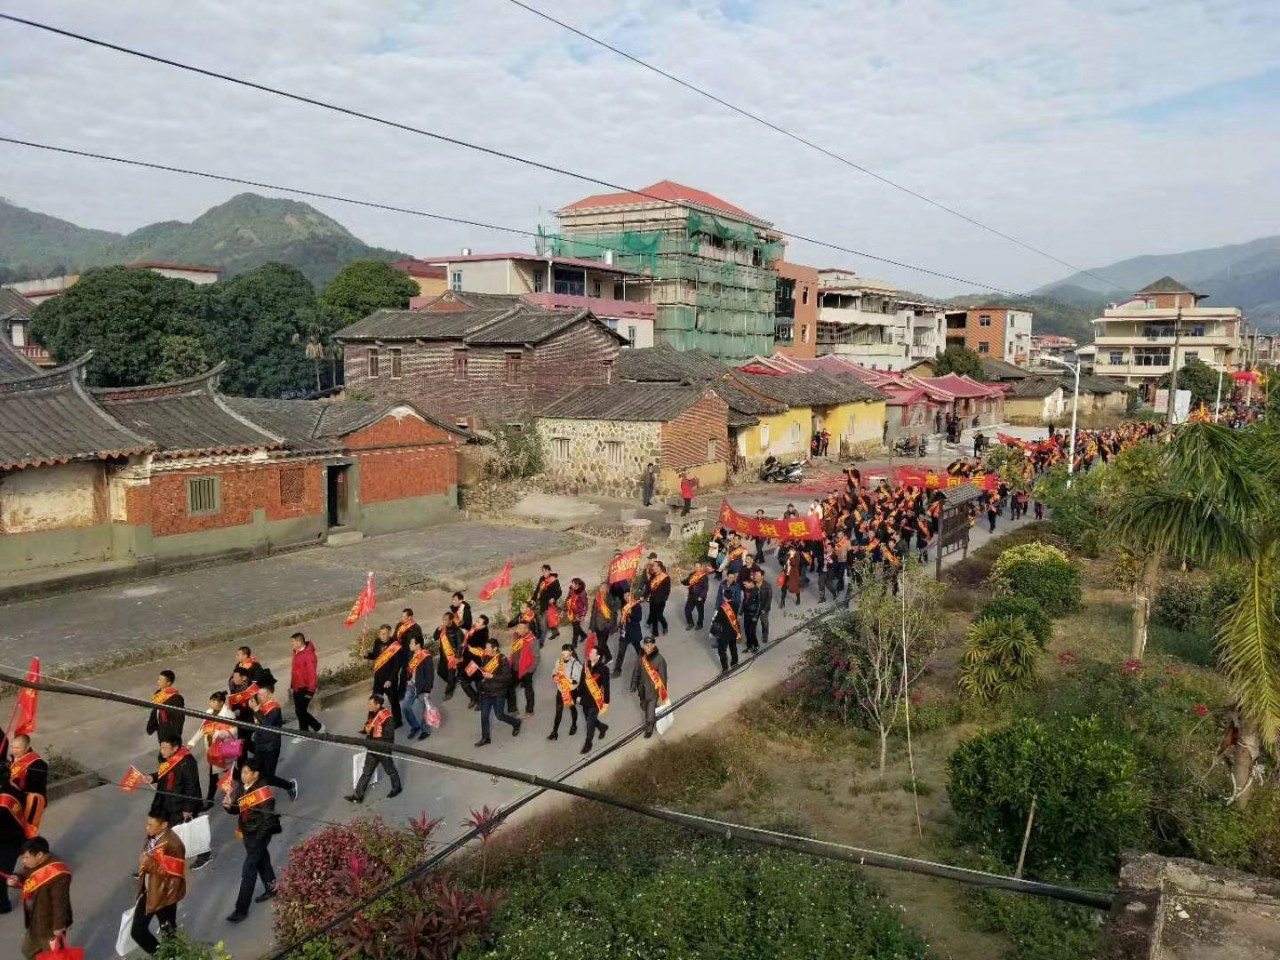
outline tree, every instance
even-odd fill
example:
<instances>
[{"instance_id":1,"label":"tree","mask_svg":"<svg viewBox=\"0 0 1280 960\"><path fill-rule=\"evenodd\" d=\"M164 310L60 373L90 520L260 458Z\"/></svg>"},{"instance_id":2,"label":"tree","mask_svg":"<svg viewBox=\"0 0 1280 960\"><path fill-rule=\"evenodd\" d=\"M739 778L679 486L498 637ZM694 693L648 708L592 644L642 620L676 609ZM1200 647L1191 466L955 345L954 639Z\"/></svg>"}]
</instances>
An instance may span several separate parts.
<instances>
[{"instance_id":1,"label":"tree","mask_svg":"<svg viewBox=\"0 0 1280 960\"><path fill-rule=\"evenodd\" d=\"M1252 793L1258 763L1264 749L1274 754L1280 730L1280 620L1275 603L1280 589L1280 424L1269 418L1241 432L1214 423L1192 422L1182 425L1159 453L1164 472L1160 479L1132 491L1116 510L1112 529L1128 531L1128 537L1148 545L1153 556L1189 560L1221 571L1240 565L1248 571L1240 597L1221 611L1217 625L1218 661L1231 684L1236 701L1234 730L1228 746L1236 803L1246 804Z\"/></svg>"},{"instance_id":2,"label":"tree","mask_svg":"<svg viewBox=\"0 0 1280 960\"><path fill-rule=\"evenodd\" d=\"M189 281L164 277L148 270L112 267L87 271L72 288L38 306L32 314L31 335L48 349L58 363L66 363L91 350L95 352L87 370L89 382L97 386L130 386L163 380L183 356L191 360L190 343L180 343L170 338L201 338L203 293Z\"/></svg>"},{"instance_id":3,"label":"tree","mask_svg":"<svg viewBox=\"0 0 1280 960\"><path fill-rule=\"evenodd\" d=\"M1202 404L1211 408L1216 401L1219 378L1218 372L1204 362L1198 359L1187 362L1177 373L1177 389L1190 391L1192 410ZM1158 381L1158 386L1163 389L1169 389L1172 375L1166 374ZM1229 396L1233 384L1229 378L1223 387Z\"/></svg>"},{"instance_id":4,"label":"tree","mask_svg":"<svg viewBox=\"0 0 1280 960\"><path fill-rule=\"evenodd\" d=\"M326 335L359 321L380 308L407 309L410 298L418 295L419 289L415 281L393 269L387 262L375 260L356 260L345 265L322 290L319 296L319 304L326 314Z\"/></svg>"},{"instance_id":5,"label":"tree","mask_svg":"<svg viewBox=\"0 0 1280 960\"><path fill-rule=\"evenodd\" d=\"M934 368L936 376L942 376L949 373L968 376L973 379L984 382L986 378L982 365L981 357L976 352L965 347L952 345L947 347L934 362Z\"/></svg>"},{"instance_id":6,"label":"tree","mask_svg":"<svg viewBox=\"0 0 1280 960\"><path fill-rule=\"evenodd\" d=\"M309 389L314 378L318 384L318 374L306 352L306 341L316 333L320 316L314 288L298 268L280 263L270 263L209 288L208 319L205 338L207 353L229 364L221 379L221 387L231 394L270 397Z\"/></svg>"}]
</instances>

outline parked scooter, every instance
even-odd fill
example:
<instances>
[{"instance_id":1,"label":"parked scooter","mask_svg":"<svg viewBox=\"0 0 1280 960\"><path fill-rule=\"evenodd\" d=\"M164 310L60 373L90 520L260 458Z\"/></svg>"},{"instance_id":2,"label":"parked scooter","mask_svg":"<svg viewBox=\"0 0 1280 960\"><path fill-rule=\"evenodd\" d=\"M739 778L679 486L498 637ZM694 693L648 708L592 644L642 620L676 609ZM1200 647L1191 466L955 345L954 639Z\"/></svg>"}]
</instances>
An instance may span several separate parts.
<instances>
[{"instance_id":1,"label":"parked scooter","mask_svg":"<svg viewBox=\"0 0 1280 960\"><path fill-rule=\"evenodd\" d=\"M804 460L796 460L789 464L785 464L773 457L769 457L763 465L760 476L761 480L768 482L793 484L803 480Z\"/></svg>"}]
</instances>

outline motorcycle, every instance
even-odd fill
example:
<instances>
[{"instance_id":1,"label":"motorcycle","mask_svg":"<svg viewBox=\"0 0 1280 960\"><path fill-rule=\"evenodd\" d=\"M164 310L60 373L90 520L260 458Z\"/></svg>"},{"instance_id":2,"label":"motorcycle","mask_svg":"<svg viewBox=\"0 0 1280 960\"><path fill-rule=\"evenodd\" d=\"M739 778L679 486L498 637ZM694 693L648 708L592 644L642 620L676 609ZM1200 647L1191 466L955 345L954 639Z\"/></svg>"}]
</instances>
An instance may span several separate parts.
<instances>
[{"instance_id":1,"label":"motorcycle","mask_svg":"<svg viewBox=\"0 0 1280 960\"><path fill-rule=\"evenodd\" d=\"M904 437L896 441L894 448L894 456L905 457L925 456L927 452L927 442L925 438Z\"/></svg>"},{"instance_id":2,"label":"motorcycle","mask_svg":"<svg viewBox=\"0 0 1280 960\"><path fill-rule=\"evenodd\" d=\"M784 464L780 461L772 460L765 464L761 471L760 479L766 482L795 484L803 479L804 460L796 460L789 464Z\"/></svg>"}]
</instances>

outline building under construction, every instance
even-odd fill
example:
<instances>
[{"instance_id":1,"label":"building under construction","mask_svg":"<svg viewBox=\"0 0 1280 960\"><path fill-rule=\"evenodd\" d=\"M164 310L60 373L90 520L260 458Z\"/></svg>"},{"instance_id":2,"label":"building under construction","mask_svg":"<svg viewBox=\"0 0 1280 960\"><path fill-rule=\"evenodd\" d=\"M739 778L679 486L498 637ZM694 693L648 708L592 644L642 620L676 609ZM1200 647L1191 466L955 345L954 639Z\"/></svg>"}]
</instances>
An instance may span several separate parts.
<instances>
[{"instance_id":1,"label":"building under construction","mask_svg":"<svg viewBox=\"0 0 1280 960\"><path fill-rule=\"evenodd\" d=\"M554 255L602 260L651 278L651 301L658 306L654 340L682 350L697 348L728 362L773 353L776 264L784 252L780 237L769 223L710 194L664 180L636 192L593 195L558 210L559 232L548 239Z\"/></svg>"}]
</instances>

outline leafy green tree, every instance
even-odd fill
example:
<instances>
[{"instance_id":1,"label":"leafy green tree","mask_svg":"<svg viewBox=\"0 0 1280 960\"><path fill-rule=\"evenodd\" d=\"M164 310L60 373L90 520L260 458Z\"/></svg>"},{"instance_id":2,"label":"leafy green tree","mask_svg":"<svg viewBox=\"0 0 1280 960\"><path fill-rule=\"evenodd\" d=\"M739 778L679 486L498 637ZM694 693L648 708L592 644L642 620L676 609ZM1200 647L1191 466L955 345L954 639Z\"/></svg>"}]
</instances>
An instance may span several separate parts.
<instances>
[{"instance_id":1,"label":"leafy green tree","mask_svg":"<svg viewBox=\"0 0 1280 960\"><path fill-rule=\"evenodd\" d=\"M220 384L228 393L252 396L277 397L284 393L310 389L316 373L313 363L306 355L306 340L315 332L320 319L314 288L298 268L280 263L270 263L208 288L208 319L205 336L207 354L228 363Z\"/></svg>"},{"instance_id":2,"label":"leafy green tree","mask_svg":"<svg viewBox=\"0 0 1280 960\"><path fill-rule=\"evenodd\" d=\"M1025 689L1034 682L1041 651L1035 636L1020 616L981 616L970 625L966 633L967 638L959 678L959 685L966 694L982 700L993 701L1012 691Z\"/></svg>"},{"instance_id":3,"label":"leafy green tree","mask_svg":"<svg viewBox=\"0 0 1280 960\"><path fill-rule=\"evenodd\" d=\"M1177 389L1191 391L1191 408L1194 409L1203 404L1211 409L1216 400L1219 376L1218 372L1204 362L1198 359L1186 363L1177 373ZM1167 374L1160 378L1158 386L1163 389L1169 389L1172 375ZM1229 379L1224 385L1224 391L1229 394L1232 383Z\"/></svg>"},{"instance_id":4,"label":"leafy green tree","mask_svg":"<svg viewBox=\"0 0 1280 960\"><path fill-rule=\"evenodd\" d=\"M974 351L965 347L952 345L946 348L934 363L935 375L942 376L949 373L968 376L979 381L985 381L986 377L982 367L981 357Z\"/></svg>"},{"instance_id":5,"label":"leafy green tree","mask_svg":"<svg viewBox=\"0 0 1280 960\"><path fill-rule=\"evenodd\" d=\"M180 380L195 376L214 367L200 339L189 335L165 335L161 341L159 361L153 371L152 381L164 382Z\"/></svg>"},{"instance_id":6,"label":"leafy green tree","mask_svg":"<svg viewBox=\"0 0 1280 960\"><path fill-rule=\"evenodd\" d=\"M326 336L336 330L359 321L378 309L406 309L410 299L419 293L417 284L409 277L396 271L386 262L375 260L356 260L345 265L322 290L319 296L319 302L326 315Z\"/></svg>"},{"instance_id":7,"label":"leafy green tree","mask_svg":"<svg viewBox=\"0 0 1280 960\"><path fill-rule=\"evenodd\" d=\"M147 270L113 267L87 271L78 282L64 293L39 305L33 313L31 335L47 348L58 363L70 362L90 350L95 351L87 372L90 383L97 386L129 386L162 380L183 351L171 338L199 338L202 333L202 291L187 280L167 278Z\"/></svg>"}]
</instances>

